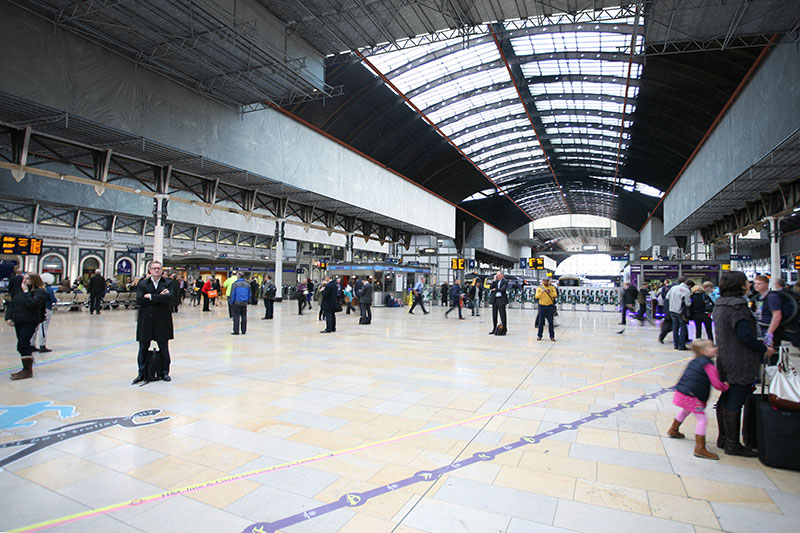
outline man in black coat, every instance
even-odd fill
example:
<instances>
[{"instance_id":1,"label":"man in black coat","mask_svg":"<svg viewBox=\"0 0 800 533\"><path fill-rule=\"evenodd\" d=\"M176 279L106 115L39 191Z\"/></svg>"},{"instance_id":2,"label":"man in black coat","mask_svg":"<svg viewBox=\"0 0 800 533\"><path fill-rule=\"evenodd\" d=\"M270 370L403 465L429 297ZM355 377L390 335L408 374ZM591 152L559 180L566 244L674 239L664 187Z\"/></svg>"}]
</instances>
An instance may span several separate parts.
<instances>
[{"instance_id":1,"label":"man in black coat","mask_svg":"<svg viewBox=\"0 0 800 533\"><path fill-rule=\"evenodd\" d=\"M496 273L494 281L490 284L490 296L492 300L492 307L493 329L489 334L491 335L500 333L505 334L507 330L506 306L508 302L507 296L508 282L501 271ZM500 325L502 329L498 332L498 313L500 318Z\"/></svg>"},{"instance_id":2,"label":"man in black coat","mask_svg":"<svg viewBox=\"0 0 800 533\"><path fill-rule=\"evenodd\" d=\"M330 275L325 275L325 284L321 298L320 307L325 316L326 322L326 329L321 331L321 333L330 333L336 331L336 319L335 315L338 305L338 293L339 289L337 283L332 279Z\"/></svg>"},{"instance_id":3,"label":"man in black coat","mask_svg":"<svg viewBox=\"0 0 800 533\"><path fill-rule=\"evenodd\" d=\"M373 293L373 288L368 277L363 282L359 279L356 284L357 289L356 293L359 301L359 305L361 320L361 324L370 324L372 319L371 308L371 304Z\"/></svg>"},{"instance_id":4,"label":"man in black coat","mask_svg":"<svg viewBox=\"0 0 800 533\"><path fill-rule=\"evenodd\" d=\"M101 305L106 288L106 283L101 273L101 269L96 269L94 274L91 278L88 285L88 292L90 296L90 315L96 311L98 315L101 314Z\"/></svg>"},{"instance_id":5,"label":"man in black coat","mask_svg":"<svg viewBox=\"0 0 800 533\"><path fill-rule=\"evenodd\" d=\"M250 305L257 305L258 301L259 287L258 281L256 279L254 275L250 283Z\"/></svg>"},{"instance_id":6,"label":"man in black coat","mask_svg":"<svg viewBox=\"0 0 800 533\"><path fill-rule=\"evenodd\" d=\"M168 382L172 380L169 375L171 359L169 353L168 341L174 338L171 311L171 294L172 280L161 277L162 265L159 261L152 261L149 268L150 275L137 284L137 293L138 314L136 339L139 343L138 364L138 374L131 384L139 383L145 379L147 355L151 341L156 341L160 352L161 368L161 379Z\"/></svg>"},{"instance_id":7,"label":"man in black coat","mask_svg":"<svg viewBox=\"0 0 800 533\"><path fill-rule=\"evenodd\" d=\"M624 289L622 295L622 303L621 320L620 325L626 325L626 319L628 310L634 309L638 296L638 289L632 284L628 282L624 282Z\"/></svg>"}]
</instances>

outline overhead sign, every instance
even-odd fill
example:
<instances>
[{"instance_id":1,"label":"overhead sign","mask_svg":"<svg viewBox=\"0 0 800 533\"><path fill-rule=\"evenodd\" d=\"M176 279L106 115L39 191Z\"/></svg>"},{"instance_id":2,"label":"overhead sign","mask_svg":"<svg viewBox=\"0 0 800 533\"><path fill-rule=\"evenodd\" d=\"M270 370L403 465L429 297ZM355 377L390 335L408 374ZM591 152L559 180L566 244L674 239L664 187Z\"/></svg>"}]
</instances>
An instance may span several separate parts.
<instances>
[{"instance_id":1,"label":"overhead sign","mask_svg":"<svg viewBox=\"0 0 800 533\"><path fill-rule=\"evenodd\" d=\"M146 252L144 247L128 247L127 252L127 253L132 254L137 254Z\"/></svg>"},{"instance_id":2,"label":"overhead sign","mask_svg":"<svg viewBox=\"0 0 800 533\"><path fill-rule=\"evenodd\" d=\"M12 255L40 255L42 248L42 240L28 237L23 237L8 235L2 235L1 239L2 245L2 253Z\"/></svg>"},{"instance_id":3,"label":"overhead sign","mask_svg":"<svg viewBox=\"0 0 800 533\"><path fill-rule=\"evenodd\" d=\"M788 260L788 256L782 255L780 258L780 268L783 270L788 270L788 265L789 261Z\"/></svg>"},{"instance_id":4,"label":"overhead sign","mask_svg":"<svg viewBox=\"0 0 800 533\"><path fill-rule=\"evenodd\" d=\"M222 259L223 258L227 258L228 256L228 254L226 253L220 253L219 255L218 253L218 258Z\"/></svg>"},{"instance_id":5,"label":"overhead sign","mask_svg":"<svg viewBox=\"0 0 800 533\"><path fill-rule=\"evenodd\" d=\"M519 268L522 269L526 269L527 267L528 259L526 258L520 258L519 263Z\"/></svg>"},{"instance_id":6,"label":"overhead sign","mask_svg":"<svg viewBox=\"0 0 800 533\"><path fill-rule=\"evenodd\" d=\"M474 259L469 259L468 263L468 267L469 269L473 269L476 268L476 260Z\"/></svg>"},{"instance_id":7,"label":"overhead sign","mask_svg":"<svg viewBox=\"0 0 800 533\"><path fill-rule=\"evenodd\" d=\"M795 254L794 257L794 266L795 270L800 270L800 254Z\"/></svg>"},{"instance_id":8,"label":"overhead sign","mask_svg":"<svg viewBox=\"0 0 800 533\"><path fill-rule=\"evenodd\" d=\"M465 270L465 259L463 258L451 258L451 267L449 267L453 270Z\"/></svg>"},{"instance_id":9,"label":"overhead sign","mask_svg":"<svg viewBox=\"0 0 800 533\"><path fill-rule=\"evenodd\" d=\"M424 248L418 249L418 254L421 255L436 255L437 253L437 249L435 248L427 247L429 248Z\"/></svg>"},{"instance_id":10,"label":"overhead sign","mask_svg":"<svg viewBox=\"0 0 800 533\"><path fill-rule=\"evenodd\" d=\"M528 258L528 268L537 270L541 270L544 269L544 258L539 257L537 258Z\"/></svg>"},{"instance_id":11,"label":"overhead sign","mask_svg":"<svg viewBox=\"0 0 800 533\"><path fill-rule=\"evenodd\" d=\"M651 261L653 260L652 256L640 256L639 259L641 261Z\"/></svg>"},{"instance_id":12,"label":"overhead sign","mask_svg":"<svg viewBox=\"0 0 800 533\"><path fill-rule=\"evenodd\" d=\"M611 255L611 260L614 261L627 261L629 260L629 256L627 255Z\"/></svg>"}]
</instances>

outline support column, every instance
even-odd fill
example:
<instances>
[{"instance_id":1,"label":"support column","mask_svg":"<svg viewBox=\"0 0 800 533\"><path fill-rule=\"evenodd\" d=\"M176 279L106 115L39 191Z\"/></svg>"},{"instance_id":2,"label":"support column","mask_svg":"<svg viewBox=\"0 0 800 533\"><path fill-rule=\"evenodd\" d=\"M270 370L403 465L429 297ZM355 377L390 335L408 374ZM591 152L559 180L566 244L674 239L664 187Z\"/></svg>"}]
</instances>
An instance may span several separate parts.
<instances>
[{"instance_id":1,"label":"support column","mask_svg":"<svg viewBox=\"0 0 800 533\"><path fill-rule=\"evenodd\" d=\"M729 234L730 252L731 255L734 255L738 253L738 240L735 234ZM730 260L730 270L734 271L738 270L738 261Z\"/></svg>"},{"instance_id":2,"label":"support column","mask_svg":"<svg viewBox=\"0 0 800 533\"><path fill-rule=\"evenodd\" d=\"M353 261L354 236L353 232L346 234L345 260L345 261L349 263Z\"/></svg>"},{"instance_id":3,"label":"support column","mask_svg":"<svg viewBox=\"0 0 800 533\"><path fill-rule=\"evenodd\" d=\"M770 225L769 233L770 243L770 269L771 277L770 288L774 290L776 287L775 283L777 279L781 277L780 262L780 221L775 217L766 217Z\"/></svg>"},{"instance_id":4,"label":"support column","mask_svg":"<svg viewBox=\"0 0 800 533\"><path fill-rule=\"evenodd\" d=\"M281 302L282 298L282 292L283 252L283 247L285 232L285 219L280 219L276 221L275 234L275 277L274 281L277 288L277 294L276 299Z\"/></svg>"},{"instance_id":5,"label":"support column","mask_svg":"<svg viewBox=\"0 0 800 533\"><path fill-rule=\"evenodd\" d=\"M153 255L153 260L163 263L164 220L166 217L166 202L170 196L162 194L156 194L154 198L154 221L155 225L154 232Z\"/></svg>"}]
</instances>

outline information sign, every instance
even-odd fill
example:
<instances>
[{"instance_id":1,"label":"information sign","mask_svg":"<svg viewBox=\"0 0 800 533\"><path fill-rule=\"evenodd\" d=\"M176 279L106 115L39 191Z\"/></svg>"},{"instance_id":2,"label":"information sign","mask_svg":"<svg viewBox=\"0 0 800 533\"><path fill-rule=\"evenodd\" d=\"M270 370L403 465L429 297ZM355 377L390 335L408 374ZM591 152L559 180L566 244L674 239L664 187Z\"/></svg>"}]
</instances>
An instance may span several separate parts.
<instances>
[{"instance_id":1,"label":"information sign","mask_svg":"<svg viewBox=\"0 0 800 533\"><path fill-rule=\"evenodd\" d=\"M42 240L33 238L8 235L2 235L2 253L12 255L40 255L42 248Z\"/></svg>"},{"instance_id":2,"label":"information sign","mask_svg":"<svg viewBox=\"0 0 800 533\"><path fill-rule=\"evenodd\" d=\"M451 258L451 269L454 270L465 270L465 259L463 258Z\"/></svg>"}]
</instances>

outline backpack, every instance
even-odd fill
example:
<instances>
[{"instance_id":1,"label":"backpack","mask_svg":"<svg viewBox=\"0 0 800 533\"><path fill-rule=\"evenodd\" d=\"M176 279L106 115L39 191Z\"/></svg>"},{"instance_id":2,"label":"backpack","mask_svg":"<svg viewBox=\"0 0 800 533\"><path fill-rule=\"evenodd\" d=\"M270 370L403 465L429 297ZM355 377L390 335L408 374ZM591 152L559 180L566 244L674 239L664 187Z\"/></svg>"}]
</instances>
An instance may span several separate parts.
<instances>
[{"instance_id":1,"label":"backpack","mask_svg":"<svg viewBox=\"0 0 800 533\"><path fill-rule=\"evenodd\" d=\"M156 350L150 349L146 355L145 378L143 382L140 386L142 386L150 382L161 380L161 358L160 351Z\"/></svg>"},{"instance_id":2,"label":"backpack","mask_svg":"<svg viewBox=\"0 0 800 533\"><path fill-rule=\"evenodd\" d=\"M779 295L781 299L781 310L783 315L781 321L780 328L791 327L796 330L798 319L800 316L800 296L794 291L785 289L778 291L770 291Z\"/></svg>"},{"instance_id":3,"label":"backpack","mask_svg":"<svg viewBox=\"0 0 800 533\"><path fill-rule=\"evenodd\" d=\"M274 299L276 295L277 291L276 287L274 284L270 285L269 285L264 296L268 299Z\"/></svg>"}]
</instances>

